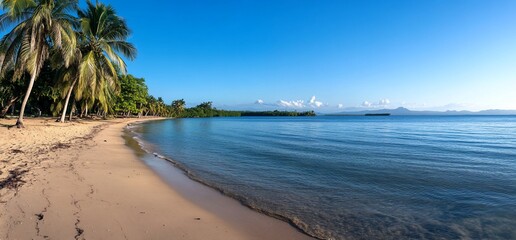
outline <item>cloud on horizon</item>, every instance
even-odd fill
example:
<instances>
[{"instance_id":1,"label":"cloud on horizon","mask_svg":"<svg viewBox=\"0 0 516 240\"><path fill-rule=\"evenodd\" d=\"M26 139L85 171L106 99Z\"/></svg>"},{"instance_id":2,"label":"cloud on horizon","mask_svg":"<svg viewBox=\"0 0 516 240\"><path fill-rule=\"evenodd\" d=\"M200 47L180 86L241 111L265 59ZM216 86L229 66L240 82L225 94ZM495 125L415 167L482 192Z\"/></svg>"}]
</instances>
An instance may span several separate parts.
<instances>
[{"instance_id":1,"label":"cloud on horizon","mask_svg":"<svg viewBox=\"0 0 516 240\"><path fill-rule=\"evenodd\" d=\"M308 101L300 100L295 100L289 101L285 100L281 100L274 102L268 102L265 100L259 99L253 102L249 102L244 104L232 105L217 105L217 108L230 110L253 111L293 110L309 110L313 109L320 113L326 113L347 112L369 110L379 109L383 108L390 109L401 107L416 111L433 111L462 110L477 111L491 109L497 109L516 110L513 108L499 108L468 103L450 103L443 105L434 105L405 102L405 101L392 103L389 99L382 99L375 103L373 102L365 101L361 104L347 107L343 104L332 104L332 105L318 101L312 96Z\"/></svg>"},{"instance_id":2,"label":"cloud on horizon","mask_svg":"<svg viewBox=\"0 0 516 240\"><path fill-rule=\"evenodd\" d=\"M323 102L319 101L317 101L315 96L312 96L309 102L309 104L311 107L318 108L322 107L324 105Z\"/></svg>"},{"instance_id":3,"label":"cloud on horizon","mask_svg":"<svg viewBox=\"0 0 516 240\"><path fill-rule=\"evenodd\" d=\"M373 103L366 100L361 105L362 107L371 108L383 107L387 107L391 102L389 99L385 98L380 100L376 103Z\"/></svg>"},{"instance_id":4,"label":"cloud on horizon","mask_svg":"<svg viewBox=\"0 0 516 240\"><path fill-rule=\"evenodd\" d=\"M320 108L326 106L328 106L321 101L316 100L316 96L312 96L305 104L305 100L293 100L289 101L285 100L281 100L277 101L277 105L281 107L294 108L310 108L308 107L315 108Z\"/></svg>"},{"instance_id":5,"label":"cloud on horizon","mask_svg":"<svg viewBox=\"0 0 516 240\"><path fill-rule=\"evenodd\" d=\"M301 108L305 107L304 101L302 100L296 100L290 101L280 100L277 102L278 106L285 107L297 108Z\"/></svg>"},{"instance_id":6,"label":"cloud on horizon","mask_svg":"<svg viewBox=\"0 0 516 240\"><path fill-rule=\"evenodd\" d=\"M390 100L388 99L383 99L379 101L378 105L383 105L381 106L389 105L390 104Z\"/></svg>"}]
</instances>

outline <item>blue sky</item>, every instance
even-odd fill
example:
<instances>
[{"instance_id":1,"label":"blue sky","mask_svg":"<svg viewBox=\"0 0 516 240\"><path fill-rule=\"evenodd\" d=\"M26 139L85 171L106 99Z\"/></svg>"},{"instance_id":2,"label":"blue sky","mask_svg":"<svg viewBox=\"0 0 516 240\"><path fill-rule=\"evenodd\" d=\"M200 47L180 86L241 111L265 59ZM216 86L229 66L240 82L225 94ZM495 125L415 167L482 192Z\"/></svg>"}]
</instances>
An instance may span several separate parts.
<instances>
[{"instance_id":1,"label":"blue sky","mask_svg":"<svg viewBox=\"0 0 516 240\"><path fill-rule=\"evenodd\" d=\"M404 106L413 109L430 109L434 110L461 109L477 110L490 108L516 109L516 1L437 0L377 1L312 0L270 1L266 0L204 1L153 1L143 5L140 1L104 0L116 8L119 14L125 18L133 31L130 41L137 46L139 54L136 60L128 64L130 74L145 78L153 95L162 97L168 102L183 97L190 106L205 101L213 101L216 107L231 109L313 109L330 112L340 109L394 107Z\"/></svg>"}]
</instances>

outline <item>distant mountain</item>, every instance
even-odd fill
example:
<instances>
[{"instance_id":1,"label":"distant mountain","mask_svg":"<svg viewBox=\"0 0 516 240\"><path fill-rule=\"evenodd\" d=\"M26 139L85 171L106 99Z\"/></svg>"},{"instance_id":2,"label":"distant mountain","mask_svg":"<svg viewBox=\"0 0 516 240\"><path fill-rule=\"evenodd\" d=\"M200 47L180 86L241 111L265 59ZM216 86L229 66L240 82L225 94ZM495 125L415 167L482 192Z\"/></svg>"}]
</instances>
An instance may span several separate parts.
<instances>
[{"instance_id":1,"label":"distant mountain","mask_svg":"<svg viewBox=\"0 0 516 240\"><path fill-rule=\"evenodd\" d=\"M494 109L490 110L484 110L475 112L471 111L443 111L445 112L439 111L413 111L402 107L398 107L400 108L392 109L366 110L358 111L347 111L331 114L325 114L328 115L358 115L373 114L377 114L388 113L392 115L516 115L516 110L498 110Z\"/></svg>"}]
</instances>

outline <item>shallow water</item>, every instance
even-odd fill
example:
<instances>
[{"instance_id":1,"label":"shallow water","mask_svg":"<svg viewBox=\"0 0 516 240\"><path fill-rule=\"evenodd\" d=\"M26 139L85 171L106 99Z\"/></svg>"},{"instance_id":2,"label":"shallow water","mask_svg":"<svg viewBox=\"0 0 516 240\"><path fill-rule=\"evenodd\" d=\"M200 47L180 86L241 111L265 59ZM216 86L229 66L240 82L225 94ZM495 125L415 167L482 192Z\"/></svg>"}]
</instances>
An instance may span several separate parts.
<instances>
[{"instance_id":1,"label":"shallow water","mask_svg":"<svg viewBox=\"0 0 516 240\"><path fill-rule=\"evenodd\" d=\"M153 147L156 152L176 161L195 178L222 191L249 206L274 216L287 219L307 233L322 238L349 239L452 238L516 239L516 133L516 116L391 116L387 117L274 117L258 117L192 119L178 119L144 123L132 129L138 137Z\"/></svg>"}]
</instances>

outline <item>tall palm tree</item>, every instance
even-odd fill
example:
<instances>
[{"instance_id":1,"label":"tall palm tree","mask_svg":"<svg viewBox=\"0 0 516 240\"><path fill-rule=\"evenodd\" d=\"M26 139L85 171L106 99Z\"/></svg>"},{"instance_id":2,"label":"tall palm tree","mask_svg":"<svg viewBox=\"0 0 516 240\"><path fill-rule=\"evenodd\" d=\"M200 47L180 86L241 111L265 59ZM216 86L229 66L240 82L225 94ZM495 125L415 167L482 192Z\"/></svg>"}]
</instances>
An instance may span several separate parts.
<instances>
[{"instance_id":1,"label":"tall palm tree","mask_svg":"<svg viewBox=\"0 0 516 240\"><path fill-rule=\"evenodd\" d=\"M156 101L157 101L155 97L151 95L148 95L146 101L146 106L147 112L145 114L146 117L150 112L151 115L155 115L156 109Z\"/></svg>"},{"instance_id":2,"label":"tall palm tree","mask_svg":"<svg viewBox=\"0 0 516 240\"><path fill-rule=\"evenodd\" d=\"M179 99L181 100L174 100L171 105L174 117L180 117L184 111L185 109L185 103L184 99Z\"/></svg>"},{"instance_id":3,"label":"tall palm tree","mask_svg":"<svg viewBox=\"0 0 516 240\"><path fill-rule=\"evenodd\" d=\"M77 8L77 0L2 0L1 5L4 12L0 17L0 27L15 25L13 29L3 37L0 43L0 75L4 74L10 70L14 71L13 79L20 79L27 71L30 75L30 80L22 104L19 117L16 124L19 128L24 127L23 120L26 105L33 87L35 81L39 74L44 63L49 57L51 53L59 55L62 57L64 65L68 66L73 56L73 49L75 49L76 39L72 26L75 17L67 13Z\"/></svg>"},{"instance_id":4,"label":"tall palm tree","mask_svg":"<svg viewBox=\"0 0 516 240\"><path fill-rule=\"evenodd\" d=\"M60 122L64 122L67 106L74 87L76 87L75 94L76 100L80 100L84 95L95 98L105 111L108 111L111 101L119 89L118 73L126 75L126 64L119 53L132 61L136 56L136 49L132 44L126 41L130 33L130 31L125 21L120 17L116 13L112 6L103 4L98 2L94 3L87 1L87 6L85 10L78 10L80 25L78 37L79 46L82 56L75 70L75 77L69 88Z\"/></svg>"}]
</instances>

